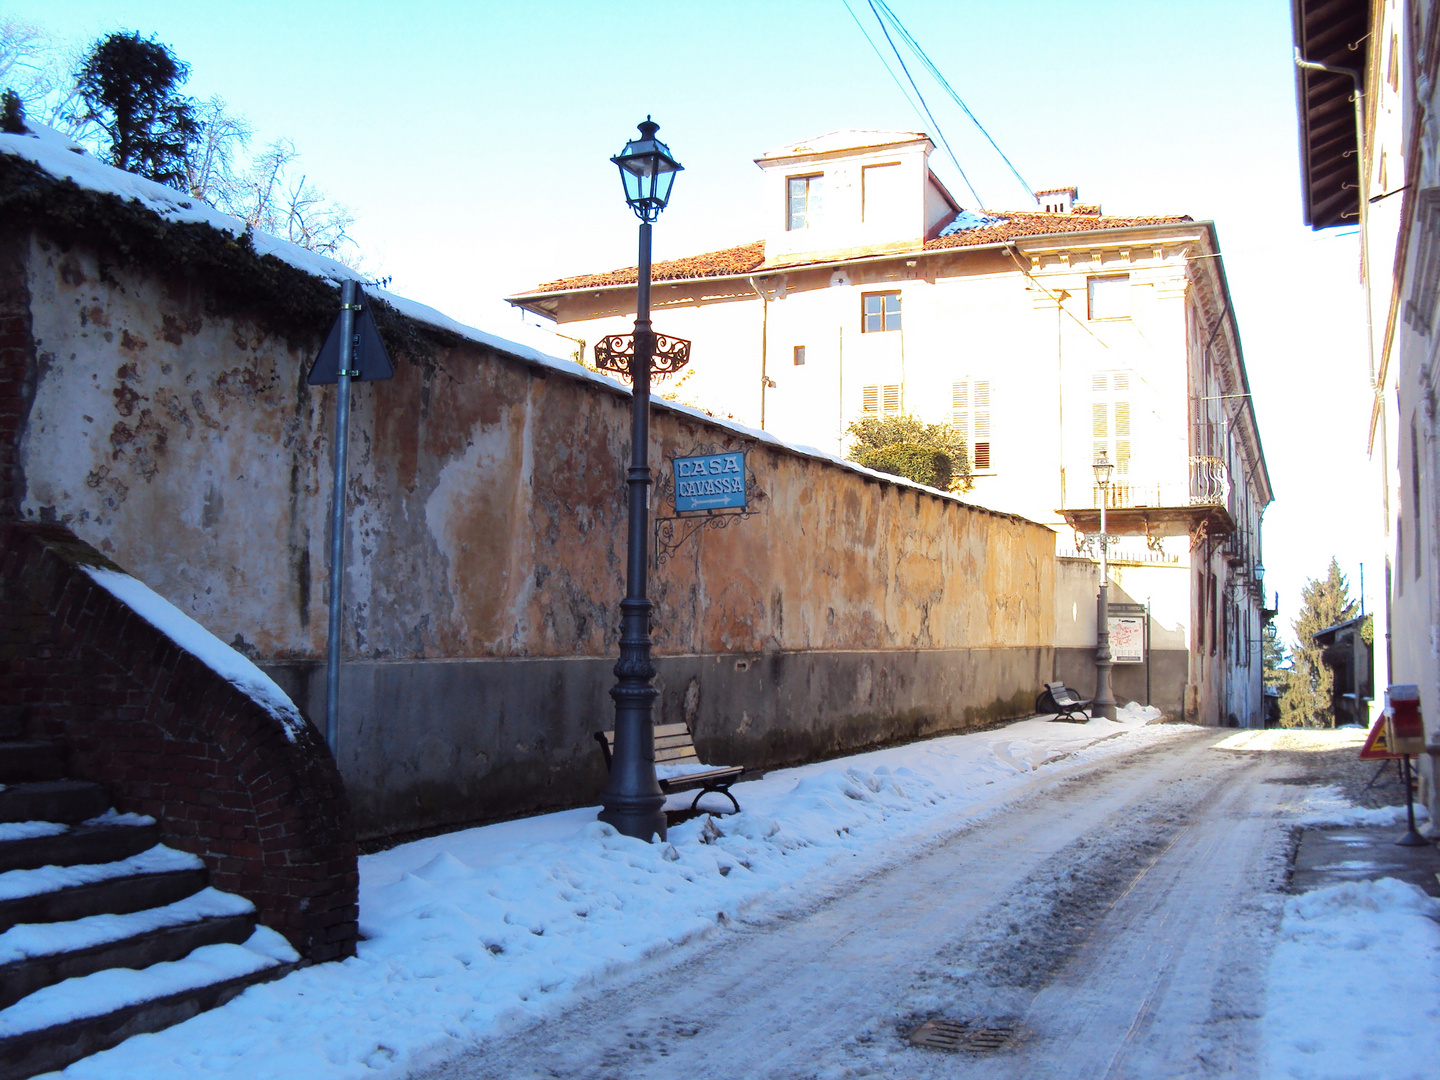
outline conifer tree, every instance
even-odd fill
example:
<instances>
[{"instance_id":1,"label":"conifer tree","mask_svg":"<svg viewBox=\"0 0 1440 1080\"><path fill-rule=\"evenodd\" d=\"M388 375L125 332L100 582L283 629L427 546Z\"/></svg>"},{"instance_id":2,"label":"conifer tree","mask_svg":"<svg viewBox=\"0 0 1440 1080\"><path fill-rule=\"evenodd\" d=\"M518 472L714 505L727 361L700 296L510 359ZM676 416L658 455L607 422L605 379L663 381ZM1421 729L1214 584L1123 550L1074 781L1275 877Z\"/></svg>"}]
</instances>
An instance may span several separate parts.
<instances>
[{"instance_id":1,"label":"conifer tree","mask_svg":"<svg viewBox=\"0 0 1440 1080\"><path fill-rule=\"evenodd\" d=\"M7 89L0 97L0 130L7 134L26 134L28 130L25 121L23 102L17 93L12 89Z\"/></svg>"},{"instance_id":2,"label":"conifer tree","mask_svg":"<svg viewBox=\"0 0 1440 1080\"><path fill-rule=\"evenodd\" d=\"M200 129L191 102L175 89L189 77L189 66L176 58L167 46L133 32L115 32L97 41L76 76L82 105L77 120L95 123L109 140L108 163L183 190L187 177L186 160Z\"/></svg>"},{"instance_id":3,"label":"conifer tree","mask_svg":"<svg viewBox=\"0 0 1440 1080\"><path fill-rule=\"evenodd\" d=\"M1302 589L1302 610L1293 625L1295 642L1292 652L1292 666L1280 704L1282 727L1320 727L1334 725L1334 716L1329 701L1334 677L1321 660L1322 650L1313 641L1314 633L1356 616L1358 604L1348 596L1348 581L1341 572L1337 561L1332 558L1325 577L1309 580Z\"/></svg>"}]
</instances>

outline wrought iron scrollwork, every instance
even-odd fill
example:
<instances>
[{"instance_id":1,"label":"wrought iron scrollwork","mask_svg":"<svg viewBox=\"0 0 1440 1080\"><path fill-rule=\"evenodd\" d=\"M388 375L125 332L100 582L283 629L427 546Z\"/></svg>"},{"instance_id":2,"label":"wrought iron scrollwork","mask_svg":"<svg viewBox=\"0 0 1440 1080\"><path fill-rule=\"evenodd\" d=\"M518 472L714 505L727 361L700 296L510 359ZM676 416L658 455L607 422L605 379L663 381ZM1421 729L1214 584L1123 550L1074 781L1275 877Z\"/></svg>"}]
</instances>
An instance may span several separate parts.
<instances>
[{"instance_id":1,"label":"wrought iron scrollwork","mask_svg":"<svg viewBox=\"0 0 1440 1080\"><path fill-rule=\"evenodd\" d=\"M595 344L594 354L597 367L626 379L633 379L633 367L636 360L636 334L616 334L607 336ZM667 335L651 333L654 345L651 351L650 373L653 377L664 378L684 368L688 363L692 343L688 340Z\"/></svg>"},{"instance_id":2,"label":"wrought iron scrollwork","mask_svg":"<svg viewBox=\"0 0 1440 1080\"><path fill-rule=\"evenodd\" d=\"M707 528L727 528L732 522L749 518L759 513L756 503L768 497L759 487L755 473L749 464L749 444L734 446L722 446L715 444L702 444L676 457L690 457L714 455L742 449L747 450L745 485L747 505L743 508L719 509L679 512L671 516L657 516L654 520L655 537L654 560L657 567L665 564L688 539ZM661 471L661 477L654 489L657 496L674 504L674 477L673 469Z\"/></svg>"}]
</instances>

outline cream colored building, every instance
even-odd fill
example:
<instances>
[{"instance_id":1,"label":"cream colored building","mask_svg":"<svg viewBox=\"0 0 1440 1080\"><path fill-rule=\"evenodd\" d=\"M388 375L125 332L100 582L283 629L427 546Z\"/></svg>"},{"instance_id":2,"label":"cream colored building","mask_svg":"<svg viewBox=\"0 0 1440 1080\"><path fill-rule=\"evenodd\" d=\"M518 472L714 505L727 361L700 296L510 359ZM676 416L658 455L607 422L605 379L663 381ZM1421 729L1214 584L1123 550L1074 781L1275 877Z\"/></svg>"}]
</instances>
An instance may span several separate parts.
<instances>
[{"instance_id":1,"label":"cream colored building","mask_svg":"<svg viewBox=\"0 0 1440 1080\"><path fill-rule=\"evenodd\" d=\"M1174 715L1210 723L1261 723L1259 529L1271 494L1214 228L1187 218L1116 218L1076 203L1075 188L1039 193L1040 208L1020 213L964 210L929 169L930 140L919 132L842 131L774 150L756 160L764 175L759 241L654 266L654 328L693 341L690 368L660 393L831 453L847 449L846 429L857 417L903 412L959 426L971 447L975 502L1052 525L1057 531L1056 675L1088 694L1094 687L1097 499L1091 461L1102 448L1117 465L1108 511L1114 601L1151 605L1151 663L1116 666L1116 698L1152 701ZM632 329L636 270L632 268L559 280L511 297L510 302L556 321L561 333L590 342Z\"/></svg>"},{"instance_id":2,"label":"cream colored building","mask_svg":"<svg viewBox=\"0 0 1440 1080\"><path fill-rule=\"evenodd\" d=\"M1365 353L1354 360L1368 371L1374 394L1367 436L1375 483L1363 510L1386 522L1386 599L1376 618L1376 694L1388 684L1418 685L1429 750L1419 768L1432 815L1440 815L1440 539L1440 424L1440 154L1440 4L1433 0L1293 0L1295 48L1303 61L1348 70L1337 73L1296 69L1304 220L1315 229L1360 226L1367 320L1372 332ZM1357 141L1355 91L1361 90L1361 137Z\"/></svg>"}]
</instances>

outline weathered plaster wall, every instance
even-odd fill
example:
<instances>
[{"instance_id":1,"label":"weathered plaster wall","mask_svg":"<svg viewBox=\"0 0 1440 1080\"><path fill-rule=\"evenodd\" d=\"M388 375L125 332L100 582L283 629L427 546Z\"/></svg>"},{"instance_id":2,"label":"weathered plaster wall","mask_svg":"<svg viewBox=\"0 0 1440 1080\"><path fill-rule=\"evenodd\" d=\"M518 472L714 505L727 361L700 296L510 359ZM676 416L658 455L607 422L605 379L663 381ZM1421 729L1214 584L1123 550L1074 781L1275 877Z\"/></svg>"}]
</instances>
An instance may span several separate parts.
<instances>
[{"instance_id":1,"label":"weathered plaster wall","mask_svg":"<svg viewBox=\"0 0 1440 1080\"><path fill-rule=\"evenodd\" d=\"M357 387L353 399L347 548L346 707L339 762L364 836L590 799L599 788L599 761L589 734L612 723L609 668L618 647L618 603L623 587L623 467L629 440L629 398L617 390L468 342L423 359L398 358L394 380ZM107 265L97 255L32 238L26 251L36 386L20 445L22 517L62 522L283 679L312 716L324 715L317 677L324 641L332 388L307 389L303 376L319 340L282 342L245 318L216 318L199 288ZM759 766L1025 712L1052 660L1054 535L1046 528L764 444L751 446L751 465L763 495L758 516L694 537L652 575L665 710L694 718L702 746ZM652 461L705 444L742 446L741 433L662 407L652 423Z\"/></svg>"}]
</instances>

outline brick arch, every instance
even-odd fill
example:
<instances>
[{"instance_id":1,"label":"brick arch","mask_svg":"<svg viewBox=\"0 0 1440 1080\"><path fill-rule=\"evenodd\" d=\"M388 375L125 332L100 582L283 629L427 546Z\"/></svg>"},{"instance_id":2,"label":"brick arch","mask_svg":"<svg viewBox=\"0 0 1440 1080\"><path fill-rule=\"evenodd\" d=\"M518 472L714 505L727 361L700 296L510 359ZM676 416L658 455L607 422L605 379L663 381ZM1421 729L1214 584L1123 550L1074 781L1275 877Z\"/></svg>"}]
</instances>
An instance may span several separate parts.
<instances>
[{"instance_id":1,"label":"brick arch","mask_svg":"<svg viewBox=\"0 0 1440 1080\"><path fill-rule=\"evenodd\" d=\"M84 565L119 569L62 526L11 522L0 533L0 698L22 707L31 736L61 739L68 745L70 776L106 784L118 809L155 816L165 843L203 858L214 886L254 901L264 923L283 934L308 960L321 961L354 955L357 932L358 861L349 803L329 749L309 723L296 731L141 618L83 571Z\"/></svg>"}]
</instances>

